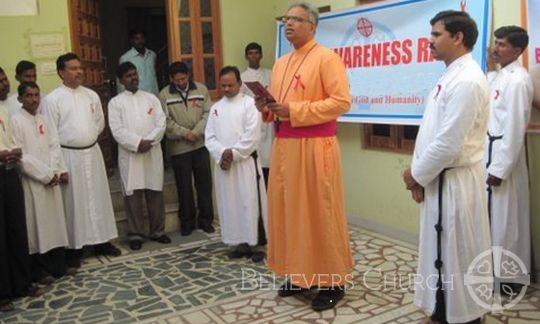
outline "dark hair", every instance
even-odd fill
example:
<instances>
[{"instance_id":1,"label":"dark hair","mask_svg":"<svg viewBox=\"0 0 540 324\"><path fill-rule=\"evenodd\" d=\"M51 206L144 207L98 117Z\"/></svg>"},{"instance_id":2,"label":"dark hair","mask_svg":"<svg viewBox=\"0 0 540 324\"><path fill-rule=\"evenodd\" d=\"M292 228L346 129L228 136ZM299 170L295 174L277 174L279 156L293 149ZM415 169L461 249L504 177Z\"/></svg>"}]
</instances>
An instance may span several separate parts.
<instances>
[{"instance_id":1,"label":"dark hair","mask_svg":"<svg viewBox=\"0 0 540 324\"><path fill-rule=\"evenodd\" d=\"M219 76L221 77L227 74L232 72L235 74L236 78L237 81L241 81L239 69L235 66L224 66L220 71Z\"/></svg>"},{"instance_id":2,"label":"dark hair","mask_svg":"<svg viewBox=\"0 0 540 324\"><path fill-rule=\"evenodd\" d=\"M529 38L528 34L526 30L520 27L516 26L504 26L497 29L494 33L495 37L501 39L505 39L514 47L518 47L522 49L522 52L528 46Z\"/></svg>"},{"instance_id":3,"label":"dark hair","mask_svg":"<svg viewBox=\"0 0 540 324\"><path fill-rule=\"evenodd\" d=\"M178 61L174 62L169 66L169 75L172 77L179 73L184 74L189 74L189 69L187 65L184 62Z\"/></svg>"},{"instance_id":4,"label":"dark hair","mask_svg":"<svg viewBox=\"0 0 540 324\"><path fill-rule=\"evenodd\" d=\"M128 35L130 40L136 35L141 34L145 37L146 37L145 31L143 29L137 28L133 28L135 29L130 30Z\"/></svg>"},{"instance_id":5,"label":"dark hair","mask_svg":"<svg viewBox=\"0 0 540 324\"><path fill-rule=\"evenodd\" d=\"M466 12L448 10L446 11L442 11L436 14L430 21L430 23L432 26L440 20L445 27L445 30L449 32L451 36L455 36L459 32L463 32L463 44L467 49L472 50L477 40L478 35L478 31L477 26L475 22Z\"/></svg>"},{"instance_id":6,"label":"dark hair","mask_svg":"<svg viewBox=\"0 0 540 324\"><path fill-rule=\"evenodd\" d=\"M3 68L1 66L0 69L0 73L4 74L5 76L5 72Z\"/></svg>"},{"instance_id":7,"label":"dark hair","mask_svg":"<svg viewBox=\"0 0 540 324\"><path fill-rule=\"evenodd\" d=\"M126 61L126 62L121 63L117 68L115 72L116 76L120 79L130 70L135 69L136 71L136 66L131 62L130 61Z\"/></svg>"},{"instance_id":8,"label":"dark hair","mask_svg":"<svg viewBox=\"0 0 540 324\"><path fill-rule=\"evenodd\" d=\"M247 44L245 48L245 55L247 55L249 50L258 50L262 55L262 49L261 45L255 42L250 42L252 43Z\"/></svg>"},{"instance_id":9,"label":"dark hair","mask_svg":"<svg viewBox=\"0 0 540 324\"><path fill-rule=\"evenodd\" d=\"M38 89L38 90L40 89L36 82L23 82L19 84L18 89L17 87L18 96L22 97L25 93L28 88Z\"/></svg>"},{"instance_id":10,"label":"dark hair","mask_svg":"<svg viewBox=\"0 0 540 324\"><path fill-rule=\"evenodd\" d=\"M56 61L56 67L57 71L60 71L65 69L66 62L73 60L80 60L79 57L74 53L70 52L59 56Z\"/></svg>"},{"instance_id":11,"label":"dark hair","mask_svg":"<svg viewBox=\"0 0 540 324\"><path fill-rule=\"evenodd\" d=\"M16 75L20 75L24 72L28 70L36 69L36 67L35 63L29 61L23 60L22 60L18 62L15 69Z\"/></svg>"}]
</instances>

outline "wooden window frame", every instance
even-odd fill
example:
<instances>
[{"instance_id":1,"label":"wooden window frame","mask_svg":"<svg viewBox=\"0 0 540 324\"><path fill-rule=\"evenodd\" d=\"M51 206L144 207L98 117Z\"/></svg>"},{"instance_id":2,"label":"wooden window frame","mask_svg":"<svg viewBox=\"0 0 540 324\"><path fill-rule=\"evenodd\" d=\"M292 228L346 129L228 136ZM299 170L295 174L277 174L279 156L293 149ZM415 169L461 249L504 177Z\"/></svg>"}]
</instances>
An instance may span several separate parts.
<instances>
[{"instance_id":1,"label":"wooden window frame","mask_svg":"<svg viewBox=\"0 0 540 324\"><path fill-rule=\"evenodd\" d=\"M185 59L190 59L192 63L191 75L193 80L200 82L206 85L207 81L205 77L204 63L204 59L209 58L214 58L214 72L216 85L216 89L209 89L210 95L214 101L219 97L218 84L218 80L219 72L222 67L223 62L221 32L220 13L219 0L211 0L211 5L212 17L201 17L200 6L200 0L189 0L190 18L179 17L179 0L166 0L167 26L168 31L169 53L169 62L181 61ZM180 21L190 21L191 33L192 54L182 54L181 49L180 29L179 25ZM202 33L201 22L211 22L214 52L213 54L203 54Z\"/></svg>"},{"instance_id":2,"label":"wooden window frame","mask_svg":"<svg viewBox=\"0 0 540 324\"><path fill-rule=\"evenodd\" d=\"M364 140L362 145L363 149L408 154L412 154L414 149L415 140L406 137L405 132L405 127L419 127L414 125L394 125L372 124L363 124ZM389 127L389 136L383 136L374 134L374 126L379 125L386 127Z\"/></svg>"}]
</instances>

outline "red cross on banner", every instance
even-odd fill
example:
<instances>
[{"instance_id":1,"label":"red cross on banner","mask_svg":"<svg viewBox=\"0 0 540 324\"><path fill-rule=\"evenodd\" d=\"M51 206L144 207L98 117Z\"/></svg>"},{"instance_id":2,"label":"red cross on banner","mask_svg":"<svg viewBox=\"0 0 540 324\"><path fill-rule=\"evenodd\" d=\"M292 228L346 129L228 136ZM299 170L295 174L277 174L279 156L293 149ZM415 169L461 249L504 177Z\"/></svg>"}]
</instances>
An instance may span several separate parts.
<instances>
[{"instance_id":1,"label":"red cross on banner","mask_svg":"<svg viewBox=\"0 0 540 324\"><path fill-rule=\"evenodd\" d=\"M460 4L461 10L462 12L466 12L467 10L467 2L466 0L462 0Z\"/></svg>"}]
</instances>

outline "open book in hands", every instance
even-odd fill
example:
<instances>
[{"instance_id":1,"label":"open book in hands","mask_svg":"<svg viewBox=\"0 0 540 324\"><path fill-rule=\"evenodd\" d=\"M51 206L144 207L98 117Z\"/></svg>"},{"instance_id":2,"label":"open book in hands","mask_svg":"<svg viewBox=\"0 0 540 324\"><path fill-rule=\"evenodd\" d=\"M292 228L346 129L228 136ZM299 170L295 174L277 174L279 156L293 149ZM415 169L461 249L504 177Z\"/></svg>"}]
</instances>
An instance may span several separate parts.
<instances>
[{"instance_id":1,"label":"open book in hands","mask_svg":"<svg viewBox=\"0 0 540 324\"><path fill-rule=\"evenodd\" d=\"M244 82L244 83L253 93L256 99L257 98L265 98L267 103L272 103L276 102L276 101L266 88L259 82L255 81L256 82Z\"/></svg>"}]
</instances>

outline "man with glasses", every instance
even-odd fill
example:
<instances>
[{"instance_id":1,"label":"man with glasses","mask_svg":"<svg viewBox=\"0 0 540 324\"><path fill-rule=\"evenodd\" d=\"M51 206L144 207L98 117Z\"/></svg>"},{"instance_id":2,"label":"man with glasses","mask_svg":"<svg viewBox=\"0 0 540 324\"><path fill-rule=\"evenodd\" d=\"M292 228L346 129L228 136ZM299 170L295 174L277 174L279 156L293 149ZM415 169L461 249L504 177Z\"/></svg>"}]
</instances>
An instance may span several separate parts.
<instances>
[{"instance_id":1,"label":"man with glasses","mask_svg":"<svg viewBox=\"0 0 540 324\"><path fill-rule=\"evenodd\" d=\"M333 308L344 295L344 285L351 282L352 260L344 204L344 196L339 145L336 136L337 118L350 109L351 101L345 67L338 55L316 43L314 37L318 21L318 10L309 3L299 2L292 5L283 19L286 37L293 45L294 51L280 58L273 67L270 91L277 102L270 102L264 98L256 98L256 104L266 121L274 122L276 139L272 150L269 189L268 267L277 274L287 277L287 282L278 290L278 295L283 297L295 295L312 287L319 287L318 293L312 302L313 310L318 311Z\"/></svg>"}]
</instances>

